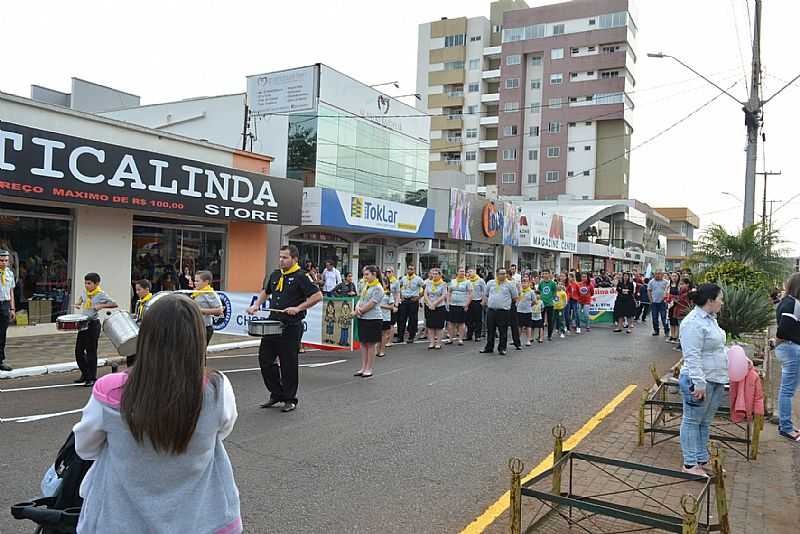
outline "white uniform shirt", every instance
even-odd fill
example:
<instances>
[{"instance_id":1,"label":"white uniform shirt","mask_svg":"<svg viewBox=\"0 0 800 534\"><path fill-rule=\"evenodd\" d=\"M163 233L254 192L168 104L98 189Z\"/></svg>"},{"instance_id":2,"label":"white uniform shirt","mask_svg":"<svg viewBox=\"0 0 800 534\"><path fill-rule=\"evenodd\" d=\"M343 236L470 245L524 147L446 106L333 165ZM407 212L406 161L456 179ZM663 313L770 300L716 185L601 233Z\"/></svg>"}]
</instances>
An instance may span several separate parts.
<instances>
[{"instance_id":1,"label":"white uniform shirt","mask_svg":"<svg viewBox=\"0 0 800 534\"><path fill-rule=\"evenodd\" d=\"M0 275L2 278L2 283L0 283L0 301L10 301L12 292L15 287L15 277L12 270L10 268L6 268Z\"/></svg>"}]
</instances>

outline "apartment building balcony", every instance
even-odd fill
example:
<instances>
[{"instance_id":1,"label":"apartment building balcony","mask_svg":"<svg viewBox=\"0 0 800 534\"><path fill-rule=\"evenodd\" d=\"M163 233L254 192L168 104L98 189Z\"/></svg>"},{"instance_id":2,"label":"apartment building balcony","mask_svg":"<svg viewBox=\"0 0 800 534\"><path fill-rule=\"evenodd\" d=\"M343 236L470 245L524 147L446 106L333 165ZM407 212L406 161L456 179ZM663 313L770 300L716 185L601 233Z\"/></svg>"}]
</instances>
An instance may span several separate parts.
<instances>
[{"instance_id":1,"label":"apartment building balcony","mask_svg":"<svg viewBox=\"0 0 800 534\"><path fill-rule=\"evenodd\" d=\"M453 114L449 115L442 115L431 117L431 130L459 130L463 128L463 117L459 114Z\"/></svg>"},{"instance_id":2,"label":"apartment building balcony","mask_svg":"<svg viewBox=\"0 0 800 534\"><path fill-rule=\"evenodd\" d=\"M431 86L458 84L463 84L465 80L465 69L454 69L452 70L445 70L429 72L428 77L429 78L428 85Z\"/></svg>"},{"instance_id":3,"label":"apartment building balcony","mask_svg":"<svg viewBox=\"0 0 800 534\"><path fill-rule=\"evenodd\" d=\"M478 166L478 170L481 172L496 172L497 166L497 162L487 162L483 163L479 163Z\"/></svg>"},{"instance_id":4,"label":"apartment building balcony","mask_svg":"<svg viewBox=\"0 0 800 534\"><path fill-rule=\"evenodd\" d=\"M429 50L429 64L433 64L457 61L464 61L466 57L466 46L457 46L453 47L434 49Z\"/></svg>"},{"instance_id":5,"label":"apartment building balcony","mask_svg":"<svg viewBox=\"0 0 800 534\"><path fill-rule=\"evenodd\" d=\"M502 50L502 46L494 46L492 47L485 47L483 51L483 55L489 57L499 57L501 54Z\"/></svg>"},{"instance_id":6,"label":"apartment building balcony","mask_svg":"<svg viewBox=\"0 0 800 534\"><path fill-rule=\"evenodd\" d=\"M461 151L462 145L462 137L444 137L446 138L432 139L430 147L431 152L454 151Z\"/></svg>"},{"instance_id":7,"label":"apartment building balcony","mask_svg":"<svg viewBox=\"0 0 800 534\"><path fill-rule=\"evenodd\" d=\"M500 70L498 67L497 69L482 71L482 80L489 80L500 81Z\"/></svg>"},{"instance_id":8,"label":"apartment building balcony","mask_svg":"<svg viewBox=\"0 0 800 534\"><path fill-rule=\"evenodd\" d=\"M499 93L490 93L486 94L482 94L481 97L481 101L482 103L486 103L499 102L500 98L500 97Z\"/></svg>"},{"instance_id":9,"label":"apartment building balcony","mask_svg":"<svg viewBox=\"0 0 800 534\"><path fill-rule=\"evenodd\" d=\"M456 92L449 93L431 94L428 97L428 109L448 107L462 107L464 103L464 99L463 92L460 93Z\"/></svg>"},{"instance_id":10,"label":"apartment building balcony","mask_svg":"<svg viewBox=\"0 0 800 534\"><path fill-rule=\"evenodd\" d=\"M429 171L450 171L454 170L461 171L461 160L439 160L437 161L431 161L429 164Z\"/></svg>"},{"instance_id":11,"label":"apartment building balcony","mask_svg":"<svg viewBox=\"0 0 800 534\"><path fill-rule=\"evenodd\" d=\"M498 145L498 141L499 140L496 139L492 140L483 140L479 141L479 148L482 149L497 149Z\"/></svg>"},{"instance_id":12,"label":"apartment building balcony","mask_svg":"<svg viewBox=\"0 0 800 534\"><path fill-rule=\"evenodd\" d=\"M494 115L496 116L482 116L480 119L480 125L485 126L494 125L498 125L499 123L499 116Z\"/></svg>"}]
</instances>

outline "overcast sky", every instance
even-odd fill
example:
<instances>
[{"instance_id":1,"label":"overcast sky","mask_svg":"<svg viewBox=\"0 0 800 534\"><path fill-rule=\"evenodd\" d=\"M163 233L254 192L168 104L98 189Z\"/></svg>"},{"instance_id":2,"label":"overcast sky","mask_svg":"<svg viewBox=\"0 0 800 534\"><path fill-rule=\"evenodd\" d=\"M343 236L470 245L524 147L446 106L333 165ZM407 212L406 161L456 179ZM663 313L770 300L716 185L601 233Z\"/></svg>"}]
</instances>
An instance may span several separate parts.
<instances>
[{"instance_id":1,"label":"overcast sky","mask_svg":"<svg viewBox=\"0 0 800 534\"><path fill-rule=\"evenodd\" d=\"M0 76L0 91L28 96L33 83L68 92L70 76L79 77L140 95L143 104L245 91L245 75L322 62L369 84L399 80L402 87L391 94L415 92L418 24L449 16L488 16L489 0L423 0L271 1L73 1L3 1L3 70ZM727 89L746 100L750 58L747 0L639 0L636 79L633 147L654 136L719 93L671 60L647 58L646 51L662 51L677 56ZM631 153L631 196L654 206L687 206L700 216L703 226L714 221L734 230L741 226L742 206L723 190L744 198L745 130L740 105L724 96L672 130ZM798 120L796 100L800 95L800 82L796 82L765 107L766 169L783 171L783 176L770 178L768 200L787 200L800 193L800 162L790 126ZM764 69L764 96L769 96L800 72L791 41L800 12L800 2L792 0L764 0L762 58ZM776 203L774 221L795 254L800 254L800 197L785 206ZM760 216L762 180L757 178L757 220ZM530 0L531 7L554 2ZM759 147L759 172L764 151Z\"/></svg>"}]
</instances>

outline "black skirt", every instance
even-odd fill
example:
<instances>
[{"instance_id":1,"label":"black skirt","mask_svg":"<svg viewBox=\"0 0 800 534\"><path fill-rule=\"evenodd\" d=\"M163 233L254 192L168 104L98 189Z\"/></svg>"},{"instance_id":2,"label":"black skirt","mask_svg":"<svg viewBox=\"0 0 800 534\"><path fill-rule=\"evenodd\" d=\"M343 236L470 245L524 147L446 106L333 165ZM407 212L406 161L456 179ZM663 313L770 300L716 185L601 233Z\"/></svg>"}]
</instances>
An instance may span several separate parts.
<instances>
[{"instance_id":1,"label":"black skirt","mask_svg":"<svg viewBox=\"0 0 800 534\"><path fill-rule=\"evenodd\" d=\"M425 319L426 327L435 330L443 329L447 315L446 307L442 306L432 310L426 306L425 311Z\"/></svg>"},{"instance_id":2,"label":"black skirt","mask_svg":"<svg viewBox=\"0 0 800 534\"><path fill-rule=\"evenodd\" d=\"M542 319L532 319L531 322L530 326L533 328L543 328L544 326L544 318L540 318Z\"/></svg>"},{"instance_id":3,"label":"black skirt","mask_svg":"<svg viewBox=\"0 0 800 534\"><path fill-rule=\"evenodd\" d=\"M519 326L523 328L532 327L532 313L527 313L517 312L519 324Z\"/></svg>"},{"instance_id":4,"label":"black skirt","mask_svg":"<svg viewBox=\"0 0 800 534\"><path fill-rule=\"evenodd\" d=\"M392 330L392 325L393 323L390 321L382 321L382 331Z\"/></svg>"},{"instance_id":5,"label":"black skirt","mask_svg":"<svg viewBox=\"0 0 800 534\"><path fill-rule=\"evenodd\" d=\"M381 340L382 332L382 325L383 321L380 319L366 319L358 318L358 338L360 342L369 343L376 343Z\"/></svg>"},{"instance_id":6,"label":"black skirt","mask_svg":"<svg viewBox=\"0 0 800 534\"><path fill-rule=\"evenodd\" d=\"M624 317L633 317L636 313L636 305L632 295L619 295L618 293L613 310L613 319L616 321Z\"/></svg>"},{"instance_id":7,"label":"black skirt","mask_svg":"<svg viewBox=\"0 0 800 534\"><path fill-rule=\"evenodd\" d=\"M463 306L459 305L451 305L448 314L447 318L450 323L457 324L465 324L467 314Z\"/></svg>"}]
</instances>

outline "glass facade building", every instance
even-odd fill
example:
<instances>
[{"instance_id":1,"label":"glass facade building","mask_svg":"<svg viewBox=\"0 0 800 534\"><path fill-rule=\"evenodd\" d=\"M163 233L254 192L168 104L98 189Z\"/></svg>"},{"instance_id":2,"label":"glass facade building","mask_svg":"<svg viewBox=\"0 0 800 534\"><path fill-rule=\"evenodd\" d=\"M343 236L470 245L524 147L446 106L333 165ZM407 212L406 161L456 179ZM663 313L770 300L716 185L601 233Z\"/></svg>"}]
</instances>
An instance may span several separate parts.
<instances>
[{"instance_id":1,"label":"glass facade building","mask_svg":"<svg viewBox=\"0 0 800 534\"><path fill-rule=\"evenodd\" d=\"M341 191L424 207L427 203L428 177L428 143L372 121L344 111L319 101L317 115L297 114L289 117L288 163L287 176L291 178L302 179L305 186L325 187Z\"/></svg>"}]
</instances>

